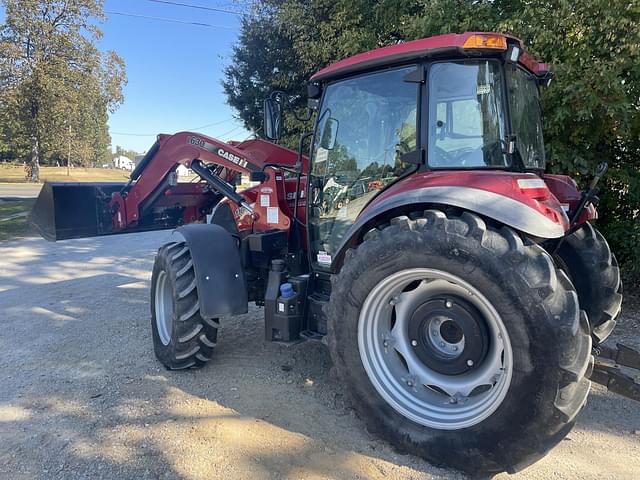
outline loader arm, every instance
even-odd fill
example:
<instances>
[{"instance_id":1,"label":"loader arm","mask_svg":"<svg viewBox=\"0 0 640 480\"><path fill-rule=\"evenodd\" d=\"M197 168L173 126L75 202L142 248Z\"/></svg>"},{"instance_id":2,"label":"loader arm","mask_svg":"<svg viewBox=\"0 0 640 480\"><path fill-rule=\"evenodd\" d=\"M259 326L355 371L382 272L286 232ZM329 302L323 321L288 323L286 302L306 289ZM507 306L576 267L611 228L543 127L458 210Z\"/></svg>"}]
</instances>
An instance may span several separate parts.
<instances>
[{"instance_id":1,"label":"loader arm","mask_svg":"<svg viewBox=\"0 0 640 480\"><path fill-rule=\"evenodd\" d=\"M216 176L227 183L238 174L248 174L252 171L260 170L262 165L237 147L203 135L189 132L181 132L174 135L159 135L158 140L132 174L130 180L121 191L113 194L109 205L113 218L113 229L117 231L135 227L150 209L162 206L163 197L170 196L174 205L184 197L189 208L184 211L189 218L183 218L184 224L201 219L203 215L202 208L220 200L220 198L214 199L207 193L212 193L209 185L202 183L178 184L173 177L175 171L180 164L190 169L194 160L206 165L215 165ZM198 201L193 206L190 197L196 196Z\"/></svg>"},{"instance_id":2,"label":"loader arm","mask_svg":"<svg viewBox=\"0 0 640 480\"><path fill-rule=\"evenodd\" d=\"M252 230L255 221L259 227L288 229L291 217L286 204L284 177L280 167L294 168L298 159L296 152L260 139L226 143L198 133L182 132L172 135L161 135L132 173L127 183L95 183L75 184L46 182L32 211L30 220L44 237L53 241L67 239L165 229L204 220L216 205L225 199L233 204L232 210ZM235 192L234 181L238 174L249 174L263 169L267 174L261 189L262 196L253 213L247 216L254 208L249 205L256 202L257 191ZM178 184L176 170L181 164L199 174L200 181ZM308 160L303 158L304 169Z\"/></svg>"}]
</instances>

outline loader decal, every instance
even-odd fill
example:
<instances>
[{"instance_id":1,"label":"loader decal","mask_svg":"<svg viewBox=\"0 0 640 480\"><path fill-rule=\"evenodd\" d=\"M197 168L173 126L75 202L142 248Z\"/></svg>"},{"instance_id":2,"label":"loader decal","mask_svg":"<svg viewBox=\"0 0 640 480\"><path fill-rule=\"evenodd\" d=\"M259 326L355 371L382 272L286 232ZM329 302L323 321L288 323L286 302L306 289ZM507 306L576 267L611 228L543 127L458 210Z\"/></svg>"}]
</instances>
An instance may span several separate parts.
<instances>
[{"instance_id":1,"label":"loader decal","mask_svg":"<svg viewBox=\"0 0 640 480\"><path fill-rule=\"evenodd\" d=\"M188 137L187 144L194 145L201 148L206 148L206 142L203 140L195 136Z\"/></svg>"},{"instance_id":2,"label":"loader decal","mask_svg":"<svg viewBox=\"0 0 640 480\"><path fill-rule=\"evenodd\" d=\"M238 156L235 155L229 152L226 152L223 148L219 148L216 153L217 155L230 161L244 168L248 167L247 166L247 161Z\"/></svg>"},{"instance_id":3,"label":"loader decal","mask_svg":"<svg viewBox=\"0 0 640 480\"><path fill-rule=\"evenodd\" d=\"M192 145L201 148L221 157L243 168L247 168L248 163L245 159L225 150L225 149L216 147L214 144L207 142L199 137L192 136L187 139L187 144Z\"/></svg>"},{"instance_id":4,"label":"loader decal","mask_svg":"<svg viewBox=\"0 0 640 480\"><path fill-rule=\"evenodd\" d=\"M232 153L228 152L223 149L196 136L190 136L187 140L187 144L193 145L206 150L239 166L243 168L247 168L248 162L244 159Z\"/></svg>"}]
</instances>

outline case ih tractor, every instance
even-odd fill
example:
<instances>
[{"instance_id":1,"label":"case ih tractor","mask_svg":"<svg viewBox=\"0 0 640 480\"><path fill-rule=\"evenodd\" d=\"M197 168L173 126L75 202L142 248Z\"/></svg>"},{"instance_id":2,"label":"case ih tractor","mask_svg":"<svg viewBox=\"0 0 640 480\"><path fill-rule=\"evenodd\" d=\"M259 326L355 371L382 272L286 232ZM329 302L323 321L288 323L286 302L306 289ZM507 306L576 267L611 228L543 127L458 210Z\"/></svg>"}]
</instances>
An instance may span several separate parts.
<instances>
[{"instance_id":1,"label":"case ih tractor","mask_svg":"<svg viewBox=\"0 0 640 480\"><path fill-rule=\"evenodd\" d=\"M398 448L440 464L480 474L520 470L540 458L569 432L590 391L589 377L633 398L640 398L637 384L616 365L640 366L638 353L621 346L617 349L598 346L612 332L622 301L619 267L604 238L590 223L596 216L596 184L607 166L600 168L587 191L580 192L571 177L546 174L539 89L553 78L547 67L525 52L519 39L495 33L448 34L383 48L342 60L319 71L311 79L307 95L315 113L315 129L301 137L298 153L261 139L225 143L194 132L160 136L125 184L46 184L32 214L43 235L51 240L174 228L173 240L159 249L153 270L151 292L151 323L156 356L169 369L200 368L212 359L221 322L247 312L249 301L264 307L265 339L278 342L325 341L355 409L368 427ZM290 102L283 92L275 92L265 103L265 133L271 141L280 138L283 110ZM191 183L176 183L177 166L188 166L201 180ZM237 191L238 176L245 175L255 186ZM310 139L309 156L302 155Z\"/></svg>"}]
</instances>

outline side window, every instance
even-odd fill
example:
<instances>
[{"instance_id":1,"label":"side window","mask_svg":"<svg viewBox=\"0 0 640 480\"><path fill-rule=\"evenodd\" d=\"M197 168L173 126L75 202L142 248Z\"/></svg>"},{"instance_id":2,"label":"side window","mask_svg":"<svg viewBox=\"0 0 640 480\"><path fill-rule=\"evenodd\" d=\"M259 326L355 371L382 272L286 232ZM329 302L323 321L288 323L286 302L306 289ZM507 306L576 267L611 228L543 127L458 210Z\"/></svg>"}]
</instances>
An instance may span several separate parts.
<instances>
[{"instance_id":1,"label":"side window","mask_svg":"<svg viewBox=\"0 0 640 480\"><path fill-rule=\"evenodd\" d=\"M507 165L508 159L503 150L505 130L503 79L500 64L490 61L478 61L461 63L449 62L435 63L430 67L428 85L429 109L429 141L427 151L429 166L436 168L458 168L499 167Z\"/></svg>"},{"instance_id":2,"label":"side window","mask_svg":"<svg viewBox=\"0 0 640 480\"><path fill-rule=\"evenodd\" d=\"M519 153L526 168L545 169L545 157L542 122L542 115L538 89L535 79L519 67L510 65L507 69L512 122L512 126L516 135L516 142Z\"/></svg>"}]
</instances>

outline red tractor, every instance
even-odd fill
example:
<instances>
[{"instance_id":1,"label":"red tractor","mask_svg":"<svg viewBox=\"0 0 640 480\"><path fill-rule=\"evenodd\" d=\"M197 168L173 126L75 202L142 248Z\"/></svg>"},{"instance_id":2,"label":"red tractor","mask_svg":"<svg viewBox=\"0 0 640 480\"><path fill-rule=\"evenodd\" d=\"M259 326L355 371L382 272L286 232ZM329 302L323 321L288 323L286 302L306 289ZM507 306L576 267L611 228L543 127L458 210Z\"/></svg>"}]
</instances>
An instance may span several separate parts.
<instances>
[{"instance_id":1,"label":"red tractor","mask_svg":"<svg viewBox=\"0 0 640 480\"><path fill-rule=\"evenodd\" d=\"M481 474L520 470L540 458L569 432L588 396L591 377L639 399L638 386L612 367L616 362L634 366L640 357L632 351L598 347L603 357L595 370L592 349L612 332L622 301L619 267L603 236L589 223L596 217L596 184L607 166L599 169L588 191L580 192L571 177L546 174L539 87L552 81L551 71L527 53L518 39L493 32L443 35L378 49L337 62L314 74L308 87L309 104L316 116L314 131L301 137L298 153L264 140L225 143L194 132L160 136L125 184L46 184L32 215L45 237L53 240L178 227L171 242L159 248L152 274L151 323L156 356L169 369L201 368L213 357L221 316L227 322L247 311L249 301L264 307L266 340L282 342L324 341L355 409L368 427L400 449L441 465ZM287 95L278 91L265 101L265 134L271 140L279 140ZM186 165L201 179L195 183L177 183L176 167ZM236 186L241 175L258 185L238 191ZM307 138L311 144L308 157L303 154Z\"/></svg>"}]
</instances>

